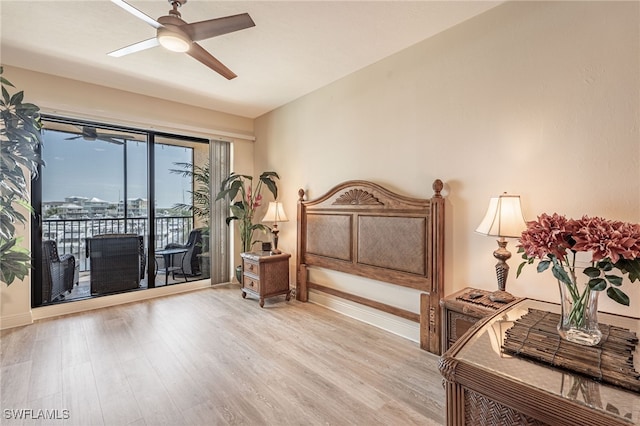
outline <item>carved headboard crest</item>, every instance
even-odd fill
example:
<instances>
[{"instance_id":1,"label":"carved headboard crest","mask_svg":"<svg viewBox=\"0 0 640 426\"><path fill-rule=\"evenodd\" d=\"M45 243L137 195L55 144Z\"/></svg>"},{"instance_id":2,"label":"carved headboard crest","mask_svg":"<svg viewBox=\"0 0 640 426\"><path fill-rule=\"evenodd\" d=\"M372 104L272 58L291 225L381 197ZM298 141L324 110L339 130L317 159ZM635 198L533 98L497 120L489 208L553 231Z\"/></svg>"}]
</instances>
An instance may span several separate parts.
<instances>
[{"instance_id":1,"label":"carved headboard crest","mask_svg":"<svg viewBox=\"0 0 640 426\"><path fill-rule=\"evenodd\" d=\"M333 204L336 205L383 205L384 203L380 202L378 198L366 191L361 189L352 189L339 196Z\"/></svg>"}]
</instances>

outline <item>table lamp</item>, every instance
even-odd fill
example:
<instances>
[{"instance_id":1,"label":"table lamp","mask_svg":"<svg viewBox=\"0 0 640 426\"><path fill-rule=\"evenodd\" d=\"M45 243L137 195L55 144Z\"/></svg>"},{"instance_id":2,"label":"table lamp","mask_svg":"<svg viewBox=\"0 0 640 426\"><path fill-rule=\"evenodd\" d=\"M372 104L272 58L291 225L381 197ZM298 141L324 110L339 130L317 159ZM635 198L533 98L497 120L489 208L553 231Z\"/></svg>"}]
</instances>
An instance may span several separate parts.
<instances>
[{"instance_id":1,"label":"table lamp","mask_svg":"<svg viewBox=\"0 0 640 426\"><path fill-rule=\"evenodd\" d=\"M507 242L504 238L519 238L521 234L526 228L526 224L521 209L520 196L505 194L491 198L485 217L475 231L481 234L500 237L497 241L499 248L492 253L499 262L495 265L498 284L498 290L491 293L489 297L491 301L506 303L515 299L510 293L506 292L506 284L509 268L506 262L512 255L506 248Z\"/></svg>"},{"instance_id":2,"label":"table lamp","mask_svg":"<svg viewBox=\"0 0 640 426\"><path fill-rule=\"evenodd\" d=\"M278 222L284 222L288 221L288 220L284 211L283 205L281 202L273 201L275 202L270 202L266 213L262 221L263 222L273 223L272 232L274 236L274 246L271 252L273 254L280 254L281 252L278 248L278 235L279 231L277 227Z\"/></svg>"}]
</instances>

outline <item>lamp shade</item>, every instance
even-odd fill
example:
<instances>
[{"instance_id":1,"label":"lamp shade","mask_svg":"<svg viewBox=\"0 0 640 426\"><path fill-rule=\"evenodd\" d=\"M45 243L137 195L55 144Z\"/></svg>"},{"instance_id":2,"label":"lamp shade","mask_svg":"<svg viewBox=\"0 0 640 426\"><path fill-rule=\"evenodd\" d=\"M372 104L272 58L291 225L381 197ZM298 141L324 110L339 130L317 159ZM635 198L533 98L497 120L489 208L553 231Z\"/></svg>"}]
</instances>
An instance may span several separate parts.
<instances>
[{"instance_id":1,"label":"lamp shade","mask_svg":"<svg viewBox=\"0 0 640 426\"><path fill-rule=\"evenodd\" d=\"M280 222L284 222L289 221L284 211L283 204L279 202L269 202L268 210L262 220L262 222L271 222L275 223Z\"/></svg>"},{"instance_id":2,"label":"lamp shade","mask_svg":"<svg viewBox=\"0 0 640 426\"><path fill-rule=\"evenodd\" d=\"M520 200L520 196L516 195L510 195L504 194L490 199L489 205L485 217L475 231L484 235L516 238L521 236L521 234L526 228L526 224L522 212Z\"/></svg>"}]
</instances>

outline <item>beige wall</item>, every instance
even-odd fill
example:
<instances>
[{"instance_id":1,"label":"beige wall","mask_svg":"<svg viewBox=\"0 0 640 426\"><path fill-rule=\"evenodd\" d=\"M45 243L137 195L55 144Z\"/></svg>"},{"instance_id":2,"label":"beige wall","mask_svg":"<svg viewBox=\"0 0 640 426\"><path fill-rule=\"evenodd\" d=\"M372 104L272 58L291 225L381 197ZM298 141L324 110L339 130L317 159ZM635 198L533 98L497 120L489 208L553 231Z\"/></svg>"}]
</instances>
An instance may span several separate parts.
<instances>
[{"instance_id":1,"label":"beige wall","mask_svg":"<svg viewBox=\"0 0 640 426\"><path fill-rule=\"evenodd\" d=\"M224 140L246 137L251 139L253 135L253 120L242 117L128 92L60 77L8 66L4 66L4 76L18 88L25 91L25 100L39 106L43 112L76 118L94 119L121 125L130 125L146 129L187 132L190 136L200 136L210 138L216 136Z\"/></svg>"},{"instance_id":2,"label":"beige wall","mask_svg":"<svg viewBox=\"0 0 640 426\"><path fill-rule=\"evenodd\" d=\"M290 218L296 217L297 190L304 187L314 199L341 181L352 179L372 180L404 195L430 198L432 181L438 177L446 183L446 251L445 284L447 294L469 285L490 290L497 288L492 253L497 246L493 238L473 233L486 211L489 198L504 191L522 195L525 218L532 219L543 212L579 217L585 214L636 222L640 222L640 65L639 2L509 2L261 117L256 120L255 170L273 169L282 174L281 197ZM417 308L417 297L374 282L323 272L314 278L330 286L341 287L393 304ZM516 281L515 273L519 260L513 240L508 246L514 253L507 289L517 295L557 301L557 285L550 273L539 274L531 267ZM624 287L633 300L629 309L601 297L601 309L638 317L640 310L640 285L627 283ZM281 225L280 248L295 254L295 221Z\"/></svg>"},{"instance_id":3,"label":"beige wall","mask_svg":"<svg viewBox=\"0 0 640 426\"><path fill-rule=\"evenodd\" d=\"M113 124L127 125L213 139L230 141L239 147L240 155L235 156L243 171L252 172L253 144L253 120L245 118L126 92L8 66L4 66L4 77L11 81L18 89L25 91L25 101L37 104L42 111L67 117L94 119ZM15 281L9 288L4 283L0 283L0 329L28 323L40 314L33 315L30 306L30 278L22 282ZM18 230L25 238L25 246L29 245L28 227L24 228L18 226ZM102 303L108 303L107 298L100 298ZM124 299L120 296L119 303Z\"/></svg>"}]
</instances>

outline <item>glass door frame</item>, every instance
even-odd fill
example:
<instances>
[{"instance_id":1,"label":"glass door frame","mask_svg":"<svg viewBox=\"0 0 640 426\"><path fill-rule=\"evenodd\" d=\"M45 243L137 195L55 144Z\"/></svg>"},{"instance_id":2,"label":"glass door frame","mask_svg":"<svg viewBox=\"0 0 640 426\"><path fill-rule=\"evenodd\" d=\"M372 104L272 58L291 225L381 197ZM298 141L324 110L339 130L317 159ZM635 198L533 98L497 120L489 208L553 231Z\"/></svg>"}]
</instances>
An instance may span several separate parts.
<instances>
[{"instance_id":1,"label":"glass door frame","mask_svg":"<svg viewBox=\"0 0 640 426\"><path fill-rule=\"evenodd\" d=\"M116 125L88 120L70 118L47 114L40 114L44 127L47 122L80 126L91 126L104 130L118 131L141 135L146 135L147 151L147 198L148 202L147 215L148 224L147 249L147 289L154 288L156 276L155 265L156 214L155 209L155 154L156 138L165 138L197 143L207 143L209 154L211 150L211 143L209 139L153 130ZM42 306L36 303L41 300L42 284L42 247L43 225L42 206L43 202L42 183L41 176L42 166L38 166L38 174L33 177L31 184L31 202L34 210L31 225L31 242L34 267L32 271L32 296L31 307ZM127 170L126 149L123 157L124 175L124 199L125 223L126 223L127 195Z\"/></svg>"}]
</instances>

